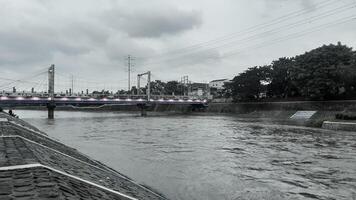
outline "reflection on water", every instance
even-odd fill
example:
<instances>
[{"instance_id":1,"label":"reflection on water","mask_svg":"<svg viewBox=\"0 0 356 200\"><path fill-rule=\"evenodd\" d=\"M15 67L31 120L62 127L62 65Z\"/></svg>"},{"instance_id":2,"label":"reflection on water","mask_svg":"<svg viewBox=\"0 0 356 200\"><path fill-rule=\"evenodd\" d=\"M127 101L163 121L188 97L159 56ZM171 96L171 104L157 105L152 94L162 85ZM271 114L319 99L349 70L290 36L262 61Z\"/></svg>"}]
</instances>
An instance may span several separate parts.
<instances>
[{"instance_id":1,"label":"reflection on water","mask_svg":"<svg viewBox=\"0 0 356 200\"><path fill-rule=\"evenodd\" d=\"M242 200L269 199L273 200L286 199L350 199L356 190L356 132L338 132L287 126L266 125L242 122L231 116L158 116L142 118L135 114L129 113L77 112L57 111L55 120L46 120L46 111L16 111L22 118L36 126L50 135L129 176L137 181L153 187L171 199L231 199Z\"/></svg>"}]
</instances>

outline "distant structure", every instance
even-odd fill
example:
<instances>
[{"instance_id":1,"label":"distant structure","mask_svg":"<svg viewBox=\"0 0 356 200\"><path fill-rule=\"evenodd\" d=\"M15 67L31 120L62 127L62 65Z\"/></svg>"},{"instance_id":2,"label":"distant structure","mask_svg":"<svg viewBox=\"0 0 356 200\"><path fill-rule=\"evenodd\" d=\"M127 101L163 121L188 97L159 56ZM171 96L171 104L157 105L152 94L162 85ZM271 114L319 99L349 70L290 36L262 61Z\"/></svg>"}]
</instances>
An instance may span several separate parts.
<instances>
[{"instance_id":1,"label":"distant structure","mask_svg":"<svg viewBox=\"0 0 356 200\"><path fill-rule=\"evenodd\" d=\"M213 80L209 82L209 86L210 88L223 89L224 84L230 81L227 79L216 79L218 80Z\"/></svg>"},{"instance_id":2,"label":"distant structure","mask_svg":"<svg viewBox=\"0 0 356 200\"><path fill-rule=\"evenodd\" d=\"M221 98L225 95L223 95L224 90L224 86L225 84L230 82L230 80L228 79L216 79L218 80L213 80L209 82L210 94L211 94L213 98Z\"/></svg>"},{"instance_id":3,"label":"distant structure","mask_svg":"<svg viewBox=\"0 0 356 200\"><path fill-rule=\"evenodd\" d=\"M194 97L205 97L209 96L209 84L205 83L191 83L190 86L190 90L188 94L189 96Z\"/></svg>"}]
</instances>

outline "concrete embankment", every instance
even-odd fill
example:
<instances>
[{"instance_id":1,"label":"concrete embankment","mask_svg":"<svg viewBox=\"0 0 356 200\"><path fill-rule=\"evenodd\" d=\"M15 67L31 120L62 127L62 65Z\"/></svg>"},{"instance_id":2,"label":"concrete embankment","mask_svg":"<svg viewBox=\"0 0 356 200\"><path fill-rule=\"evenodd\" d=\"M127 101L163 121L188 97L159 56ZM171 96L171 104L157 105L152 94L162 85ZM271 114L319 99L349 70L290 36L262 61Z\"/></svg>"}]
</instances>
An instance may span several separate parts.
<instances>
[{"instance_id":1,"label":"concrete embankment","mask_svg":"<svg viewBox=\"0 0 356 200\"><path fill-rule=\"evenodd\" d=\"M271 121L288 124L293 124L317 127L322 127L323 121L336 121L335 114L346 112L351 113L356 113L356 100L348 100L346 101L301 101L279 102L257 102L235 103L210 103L206 111L209 113L230 113L242 118L249 118L262 121ZM316 111L310 118L300 119L290 119L298 111ZM351 130L349 125L347 129L350 130L356 131L356 123Z\"/></svg>"},{"instance_id":2,"label":"concrete embankment","mask_svg":"<svg viewBox=\"0 0 356 200\"><path fill-rule=\"evenodd\" d=\"M209 103L205 109L193 109L193 107L189 105L173 105L155 104L148 108L148 111L153 112L179 113L220 114L232 114L238 117L242 120L270 122L276 123L308 126L315 127L322 127L323 121L337 121L334 115L346 112L356 114L356 100L346 100L344 101L299 101L277 102L258 102L224 103ZM84 107L62 106L55 109L60 110L95 111L127 111L140 112L140 108L134 105L130 106L114 105L103 105L105 106L91 107ZM316 111L310 118L300 119L290 119L297 111ZM35 109L46 109L43 107L38 107ZM356 132L356 124L354 130Z\"/></svg>"},{"instance_id":3,"label":"concrete embankment","mask_svg":"<svg viewBox=\"0 0 356 200\"><path fill-rule=\"evenodd\" d=\"M138 184L132 180L107 166L81 153L76 150L61 143L23 121L12 117L0 111L0 199L104 199L165 199L165 197L142 185Z\"/></svg>"},{"instance_id":4,"label":"concrete embankment","mask_svg":"<svg viewBox=\"0 0 356 200\"><path fill-rule=\"evenodd\" d=\"M322 125L322 128L332 130L352 131L356 131L356 122L354 121L351 122L347 121L324 121Z\"/></svg>"}]
</instances>

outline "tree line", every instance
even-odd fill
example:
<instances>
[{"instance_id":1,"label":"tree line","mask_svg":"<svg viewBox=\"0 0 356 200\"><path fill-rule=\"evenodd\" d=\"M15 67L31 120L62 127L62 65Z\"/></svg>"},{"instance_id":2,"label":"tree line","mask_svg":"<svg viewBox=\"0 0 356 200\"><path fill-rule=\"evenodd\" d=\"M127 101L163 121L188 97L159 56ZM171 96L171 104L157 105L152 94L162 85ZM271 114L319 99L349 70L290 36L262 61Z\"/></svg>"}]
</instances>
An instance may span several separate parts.
<instances>
[{"instance_id":1,"label":"tree line","mask_svg":"<svg viewBox=\"0 0 356 200\"><path fill-rule=\"evenodd\" d=\"M160 80L154 80L156 81L151 81L150 86L150 91L152 95L183 95L185 90L187 90L187 86L184 85L179 82L174 80L166 82L164 82ZM140 92L141 94L145 94L147 90L147 85L139 89L141 90ZM136 86L133 86L131 90L131 94L137 94L137 90Z\"/></svg>"},{"instance_id":2,"label":"tree line","mask_svg":"<svg viewBox=\"0 0 356 200\"><path fill-rule=\"evenodd\" d=\"M166 82L164 82L160 80L150 81L150 89L151 95L184 95L187 90L188 92L188 86L174 80ZM119 90L115 93L112 91L107 90L95 91L91 92L94 94L102 97L106 97L112 95L137 95L138 93L143 94L147 94L147 87L148 89L147 83L146 85L140 88L140 92L138 92L138 88L136 86L132 86L132 87L129 91L127 90Z\"/></svg>"},{"instance_id":3,"label":"tree line","mask_svg":"<svg viewBox=\"0 0 356 200\"><path fill-rule=\"evenodd\" d=\"M232 81L224 85L225 89L225 96L230 97L235 101L258 101L263 99L318 100L356 99L356 52L349 47L338 42L338 44L325 45L300 55L293 57L284 57L274 61L269 65L251 67L234 77Z\"/></svg>"}]
</instances>

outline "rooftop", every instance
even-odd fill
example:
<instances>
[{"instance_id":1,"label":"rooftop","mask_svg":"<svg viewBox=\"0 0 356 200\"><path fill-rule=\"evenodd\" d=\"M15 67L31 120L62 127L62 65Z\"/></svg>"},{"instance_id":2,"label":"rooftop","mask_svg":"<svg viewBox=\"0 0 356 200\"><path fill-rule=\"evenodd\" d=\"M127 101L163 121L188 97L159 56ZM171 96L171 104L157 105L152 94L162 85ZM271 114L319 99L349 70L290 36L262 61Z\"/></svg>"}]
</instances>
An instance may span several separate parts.
<instances>
[{"instance_id":1,"label":"rooftop","mask_svg":"<svg viewBox=\"0 0 356 200\"><path fill-rule=\"evenodd\" d=\"M210 81L211 82L219 82L229 80L227 79L219 79Z\"/></svg>"}]
</instances>

